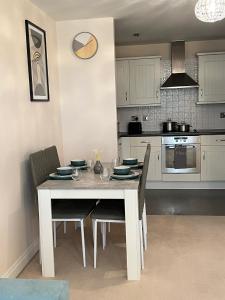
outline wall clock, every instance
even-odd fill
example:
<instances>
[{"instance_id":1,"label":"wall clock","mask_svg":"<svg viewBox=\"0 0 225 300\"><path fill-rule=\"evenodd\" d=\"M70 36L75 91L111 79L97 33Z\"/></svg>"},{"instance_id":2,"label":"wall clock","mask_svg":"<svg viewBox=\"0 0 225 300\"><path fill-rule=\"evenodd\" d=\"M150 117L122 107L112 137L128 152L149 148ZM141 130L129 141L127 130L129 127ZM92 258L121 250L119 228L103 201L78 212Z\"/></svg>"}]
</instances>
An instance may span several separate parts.
<instances>
[{"instance_id":1,"label":"wall clock","mask_svg":"<svg viewBox=\"0 0 225 300\"><path fill-rule=\"evenodd\" d=\"M92 34L88 32L81 32L76 35L73 40L72 47L74 54L79 58L84 59L88 59L93 57L96 53L98 49L98 43L96 37Z\"/></svg>"}]
</instances>

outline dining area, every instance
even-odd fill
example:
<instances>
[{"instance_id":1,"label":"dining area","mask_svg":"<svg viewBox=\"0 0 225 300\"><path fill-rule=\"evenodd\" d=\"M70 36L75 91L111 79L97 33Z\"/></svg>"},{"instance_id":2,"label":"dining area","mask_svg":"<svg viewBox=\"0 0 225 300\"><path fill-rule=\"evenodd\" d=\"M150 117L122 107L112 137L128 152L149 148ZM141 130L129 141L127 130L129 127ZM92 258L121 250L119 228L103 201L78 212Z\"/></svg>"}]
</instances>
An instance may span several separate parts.
<instances>
[{"instance_id":1,"label":"dining area","mask_svg":"<svg viewBox=\"0 0 225 300\"><path fill-rule=\"evenodd\" d=\"M66 234L67 223L73 223L74 231L79 229L81 234L80 239L77 244L81 243L83 268L87 268L86 254L87 248L85 242L85 222L91 223L93 237L92 244L93 261L92 265L94 269L98 268L97 263L101 258L97 255L101 243L97 243L98 237L98 229L101 229L101 237L102 249L106 248L107 240L110 236L112 229L112 224L125 224L126 264L127 280L140 280L141 276L141 272L144 268L144 253L147 248L147 225L145 199L144 193L149 163L151 147L148 144L143 162L139 162L134 158L129 158L125 159L119 164L118 160L114 159L112 163L104 163L101 169L96 171L94 166L90 161L82 160L71 160L70 166L60 166L59 156L56 147L52 146L40 151L30 154L30 162L33 179L34 184L37 190L39 219L40 262L43 277L53 277L58 274L55 271L54 252L57 247L57 232L59 228L63 226L63 232Z\"/></svg>"}]
</instances>

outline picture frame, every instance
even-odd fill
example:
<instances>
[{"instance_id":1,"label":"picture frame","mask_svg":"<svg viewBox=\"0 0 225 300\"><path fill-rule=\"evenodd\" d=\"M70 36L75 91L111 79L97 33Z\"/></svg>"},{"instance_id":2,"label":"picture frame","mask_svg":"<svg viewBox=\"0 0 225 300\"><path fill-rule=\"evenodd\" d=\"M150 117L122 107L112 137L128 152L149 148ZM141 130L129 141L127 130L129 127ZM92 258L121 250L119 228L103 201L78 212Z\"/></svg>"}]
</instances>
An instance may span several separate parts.
<instances>
[{"instance_id":1,"label":"picture frame","mask_svg":"<svg viewBox=\"0 0 225 300\"><path fill-rule=\"evenodd\" d=\"M46 32L42 29L28 20L25 20L26 42L27 48L28 70L29 77L30 99L32 101L50 101L49 91L48 70L47 55L46 36Z\"/></svg>"}]
</instances>

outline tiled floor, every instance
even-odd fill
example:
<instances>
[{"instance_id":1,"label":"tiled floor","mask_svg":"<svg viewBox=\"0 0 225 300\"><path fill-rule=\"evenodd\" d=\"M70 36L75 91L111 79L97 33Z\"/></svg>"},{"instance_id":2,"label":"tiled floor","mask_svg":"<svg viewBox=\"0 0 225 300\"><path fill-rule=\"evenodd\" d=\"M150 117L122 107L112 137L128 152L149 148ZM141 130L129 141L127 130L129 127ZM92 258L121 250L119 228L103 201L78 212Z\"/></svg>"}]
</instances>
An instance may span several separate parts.
<instances>
[{"instance_id":1,"label":"tiled floor","mask_svg":"<svg viewBox=\"0 0 225 300\"><path fill-rule=\"evenodd\" d=\"M69 281L71 299L94 300L104 299L111 300L133 299L148 300L221 300L225 299L225 217L193 216L150 216L148 219L149 233L148 250L145 254L145 269L139 282L127 282L125 268L126 264L124 243L125 239L123 225L112 225L111 231L108 235L108 242L105 252L101 248L101 243L99 238L99 252L96 271L92 268L93 258L91 231L86 227L87 255L88 268L82 269L81 248L79 231L74 232L74 227L70 225L67 235L62 234L62 227L58 232L58 245L55 252L56 271L57 279L65 279ZM22 273L20 278L40 278L42 274L37 255Z\"/></svg>"}]
</instances>

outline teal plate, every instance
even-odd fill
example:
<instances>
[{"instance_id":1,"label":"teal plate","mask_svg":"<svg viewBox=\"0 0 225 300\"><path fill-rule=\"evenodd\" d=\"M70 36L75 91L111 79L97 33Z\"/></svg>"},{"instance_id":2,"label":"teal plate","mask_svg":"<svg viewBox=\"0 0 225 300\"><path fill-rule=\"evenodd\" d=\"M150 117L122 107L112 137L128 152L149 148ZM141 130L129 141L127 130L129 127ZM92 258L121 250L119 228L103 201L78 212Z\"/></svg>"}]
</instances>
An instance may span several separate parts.
<instances>
[{"instance_id":1,"label":"teal plate","mask_svg":"<svg viewBox=\"0 0 225 300\"><path fill-rule=\"evenodd\" d=\"M140 174L138 173L140 172L132 171L131 174L125 175L120 175L112 174L111 177L112 179L121 180L133 180L138 178Z\"/></svg>"},{"instance_id":2,"label":"teal plate","mask_svg":"<svg viewBox=\"0 0 225 300\"><path fill-rule=\"evenodd\" d=\"M83 170L87 170L88 168L87 164L86 164L82 166L78 166L68 165L74 169Z\"/></svg>"},{"instance_id":3,"label":"teal plate","mask_svg":"<svg viewBox=\"0 0 225 300\"><path fill-rule=\"evenodd\" d=\"M49 179L56 180L72 180L72 176L71 174L69 175L60 175L56 173L53 173L49 174Z\"/></svg>"},{"instance_id":4,"label":"teal plate","mask_svg":"<svg viewBox=\"0 0 225 300\"><path fill-rule=\"evenodd\" d=\"M143 164L143 162L139 162L137 165L130 165L129 164L130 169L142 169L143 167L144 162ZM123 163L124 166L128 166L128 165L124 165Z\"/></svg>"}]
</instances>

